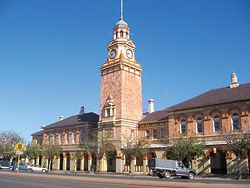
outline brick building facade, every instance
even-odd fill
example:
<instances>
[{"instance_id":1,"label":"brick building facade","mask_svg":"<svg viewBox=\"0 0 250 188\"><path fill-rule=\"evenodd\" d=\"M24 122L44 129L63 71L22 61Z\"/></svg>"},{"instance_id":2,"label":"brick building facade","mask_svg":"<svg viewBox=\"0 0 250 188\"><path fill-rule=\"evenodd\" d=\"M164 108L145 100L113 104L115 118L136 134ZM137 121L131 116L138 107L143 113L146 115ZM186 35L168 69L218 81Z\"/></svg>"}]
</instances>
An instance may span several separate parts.
<instances>
[{"instance_id":1,"label":"brick building facade","mask_svg":"<svg viewBox=\"0 0 250 188\"><path fill-rule=\"evenodd\" d=\"M223 136L235 133L235 134L250 133L250 84L238 84L236 73L232 73L231 83L229 87L211 90L201 95L184 102L165 109L160 111L154 112L153 107L153 100L149 100L150 106L149 113L144 117L142 113L142 88L141 79L142 69L140 64L135 60L135 46L133 42L130 38L130 29L121 14L120 20L116 24L113 31L113 38L108 46L108 60L101 65L101 84L100 107L100 115L93 113L84 113L83 110L78 114L43 127L43 130L33 134L33 143L41 144L44 148L45 145L58 145L62 147L62 152L60 156L54 156L53 161L53 169L62 170L69 170L90 171L92 166L96 164L95 156L90 153L81 152L81 156L76 159L72 157L74 153L79 152L78 146L84 139L89 138L91 134L95 133L99 137L103 137L108 133L115 142L122 143L127 137L135 139L141 138L150 142L150 152L141 158L133 158L132 165L133 171L148 172L147 163L150 158L167 158L168 154L165 151L166 147L172 144L173 141L183 136L187 138L194 138L200 141L204 141L206 145L206 151L204 151L204 156L194 161L192 165L196 169L198 173L235 173L235 155L225 150L225 140ZM118 148L116 152L111 156L106 155L102 160L101 172L114 171L118 173L125 172L131 169L125 165L126 158ZM249 173L249 157L241 161L242 173ZM43 165L48 166L48 160L44 155L32 162Z\"/></svg>"}]
</instances>

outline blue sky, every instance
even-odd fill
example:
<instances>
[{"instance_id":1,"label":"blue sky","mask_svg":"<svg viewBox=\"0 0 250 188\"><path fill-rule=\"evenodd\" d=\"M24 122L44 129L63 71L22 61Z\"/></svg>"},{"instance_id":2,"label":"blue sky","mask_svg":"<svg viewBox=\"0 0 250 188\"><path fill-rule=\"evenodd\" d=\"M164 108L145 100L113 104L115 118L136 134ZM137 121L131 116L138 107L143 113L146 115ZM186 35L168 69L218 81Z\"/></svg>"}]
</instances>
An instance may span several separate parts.
<instances>
[{"instance_id":1,"label":"blue sky","mask_svg":"<svg viewBox=\"0 0 250 188\"><path fill-rule=\"evenodd\" d=\"M0 0L0 131L7 130L14 130L21 134L27 141L31 140L30 134L40 130L40 126L56 122L61 114L68 117L79 112L81 105L85 106L86 111L99 113L100 81L100 67L107 57L107 46L112 38L113 27L119 19L120 0L6 0ZM136 46L136 58L143 68L142 82L143 90L143 110L147 111L147 100L151 98L155 99L155 109L160 110L198 95L211 89L226 87L230 84L230 76L233 70L237 73L239 82L244 83L250 82L250 0L124 0L124 17L132 31L131 37Z\"/></svg>"}]
</instances>

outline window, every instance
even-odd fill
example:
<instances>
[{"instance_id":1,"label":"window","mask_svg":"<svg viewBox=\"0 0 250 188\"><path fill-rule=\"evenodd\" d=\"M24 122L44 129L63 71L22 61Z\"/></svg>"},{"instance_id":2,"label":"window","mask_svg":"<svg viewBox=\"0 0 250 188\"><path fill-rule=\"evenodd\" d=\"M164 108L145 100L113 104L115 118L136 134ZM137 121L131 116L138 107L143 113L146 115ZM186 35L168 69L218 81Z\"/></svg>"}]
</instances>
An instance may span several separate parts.
<instances>
[{"instance_id":1,"label":"window","mask_svg":"<svg viewBox=\"0 0 250 188\"><path fill-rule=\"evenodd\" d=\"M238 113L233 113L232 116L232 125L233 131L240 131L240 126L239 117Z\"/></svg>"},{"instance_id":2,"label":"window","mask_svg":"<svg viewBox=\"0 0 250 188\"><path fill-rule=\"evenodd\" d=\"M76 133L75 129L72 133L72 139L73 143L76 143Z\"/></svg>"},{"instance_id":3,"label":"window","mask_svg":"<svg viewBox=\"0 0 250 188\"><path fill-rule=\"evenodd\" d=\"M55 144L56 139L55 138L55 134L53 132L52 137L52 143Z\"/></svg>"},{"instance_id":4,"label":"window","mask_svg":"<svg viewBox=\"0 0 250 188\"><path fill-rule=\"evenodd\" d=\"M186 134L187 132L187 125L186 120L182 119L184 120L181 120L180 127L180 133L182 134Z\"/></svg>"},{"instance_id":5,"label":"window","mask_svg":"<svg viewBox=\"0 0 250 188\"><path fill-rule=\"evenodd\" d=\"M157 133L157 129L153 129L153 139L157 139L158 137Z\"/></svg>"},{"instance_id":6,"label":"window","mask_svg":"<svg viewBox=\"0 0 250 188\"><path fill-rule=\"evenodd\" d=\"M63 133L61 131L59 134L59 143L62 144L63 144Z\"/></svg>"},{"instance_id":7,"label":"window","mask_svg":"<svg viewBox=\"0 0 250 188\"><path fill-rule=\"evenodd\" d=\"M113 138L114 136L114 134L113 129L109 129L105 130L105 137L109 138Z\"/></svg>"},{"instance_id":8,"label":"window","mask_svg":"<svg viewBox=\"0 0 250 188\"><path fill-rule=\"evenodd\" d=\"M166 129L162 128L160 130L160 138L163 139L165 138L165 130Z\"/></svg>"},{"instance_id":9,"label":"window","mask_svg":"<svg viewBox=\"0 0 250 188\"><path fill-rule=\"evenodd\" d=\"M214 131L217 132L221 132L221 124L220 117L217 115L215 115L213 119L214 125Z\"/></svg>"},{"instance_id":10,"label":"window","mask_svg":"<svg viewBox=\"0 0 250 188\"><path fill-rule=\"evenodd\" d=\"M203 122L201 117L198 117L196 121L197 127L197 132L198 134L202 134L203 132Z\"/></svg>"},{"instance_id":11,"label":"window","mask_svg":"<svg viewBox=\"0 0 250 188\"><path fill-rule=\"evenodd\" d=\"M47 136L47 140L50 145L50 140L51 142L50 137L50 133L48 133Z\"/></svg>"},{"instance_id":12,"label":"window","mask_svg":"<svg viewBox=\"0 0 250 188\"><path fill-rule=\"evenodd\" d=\"M104 107L104 117L111 117L115 116L115 107L114 102L111 96L109 95L106 100L106 103Z\"/></svg>"},{"instance_id":13,"label":"window","mask_svg":"<svg viewBox=\"0 0 250 188\"><path fill-rule=\"evenodd\" d=\"M82 128L80 131L80 143L83 143L84 139L84 132Z\"/></svg>"},{"instance_id":14,"label":"window","mask_svg":"<svg viewBox=\"0 0 250 188\"><path fill-rule=\"evenodd\" d=\"M105 117L110 117L110 109L105 109Z\"/></svg>"},{"instance_id":15,"label":"window","mask_svg":"<svg viewBox=\"0 0 250 188\"><path fill-rule=\"evenodd\" d=\"M110 117L114 116L114 108L106 108L105 111L105 117Z\"/></svg>"},{"instance_id":16,"label":"window","mask_svg":"<svg viewBox=\"0 0 250 188\"><path fill-rule=\"evenodd\" d=\"M69 133L70 132L66 131L66 136L65 134L66 138L66 144L69 144Z\"/></svg>"},{"instance_id":17,"label":"window","mask_svg":"<svg viewBox=\"0 0 250 188\"><path fill-rule=\"evenodd\" d=\"M145 133L145 137L146 139L150 139L149 130L146 130Z\"/></svg>"}]
</instances>

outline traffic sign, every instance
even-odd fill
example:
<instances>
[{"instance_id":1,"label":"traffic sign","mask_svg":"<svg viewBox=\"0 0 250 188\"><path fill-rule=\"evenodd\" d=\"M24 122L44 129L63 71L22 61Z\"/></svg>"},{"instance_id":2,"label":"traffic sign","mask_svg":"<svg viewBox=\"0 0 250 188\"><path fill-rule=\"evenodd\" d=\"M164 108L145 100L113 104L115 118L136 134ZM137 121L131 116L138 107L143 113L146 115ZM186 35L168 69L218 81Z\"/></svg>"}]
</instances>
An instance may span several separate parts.
<instances>
[{"instance_id":1,"label":"traffic sign","mask_svg":"<svg viewBox=\"0 0 250 188\"><path fill-rule=\"evenodd\" d=\"M20 141L17 145L16 143L16 147L15 147L17 151L22 151L24 148L24 146Z\"/></svg>"},{"instance_id":2,"label":"traffic sign","mask_svg":"<svg viewBox=\"0 0 250 188\"><path fill-rule=\"evenodd\" d=\"M23 153L23 151L21 151L17 150L16 153L16 155L22 155Z\"/></svg>"}]
</instances>

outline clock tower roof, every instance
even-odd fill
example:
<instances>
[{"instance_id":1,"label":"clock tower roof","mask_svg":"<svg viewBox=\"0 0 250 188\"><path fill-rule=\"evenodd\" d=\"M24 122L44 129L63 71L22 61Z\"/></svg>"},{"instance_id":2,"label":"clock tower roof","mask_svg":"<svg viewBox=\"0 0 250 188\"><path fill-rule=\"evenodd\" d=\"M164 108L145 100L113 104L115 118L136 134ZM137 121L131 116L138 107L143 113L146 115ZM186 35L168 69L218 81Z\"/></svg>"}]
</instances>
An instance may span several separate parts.
<instances>
[{"instance_id":1,"label":"clock tower roof","mask_svg":"<svg viewBox=\"0 0 250 188\"><path fill-rule=\"evenodd\" d=\"M116 23L116 26L121 25L129 26L128 25L122 18Z\"/></svg>"}]
</instances>

